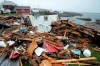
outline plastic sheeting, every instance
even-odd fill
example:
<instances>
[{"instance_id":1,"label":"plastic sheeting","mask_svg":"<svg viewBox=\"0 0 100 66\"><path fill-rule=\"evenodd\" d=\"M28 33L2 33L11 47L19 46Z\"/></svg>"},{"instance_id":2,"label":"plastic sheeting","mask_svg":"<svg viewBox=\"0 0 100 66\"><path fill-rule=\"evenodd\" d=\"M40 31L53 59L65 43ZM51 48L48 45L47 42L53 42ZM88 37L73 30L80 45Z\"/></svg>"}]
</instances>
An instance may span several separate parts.
<instances>
[{"instance_id":1,"label":"plastic sheeting","mask_svg":"<svg viewBox=\"0 0 100 66\"><path fill-rule=\"evenodd\" d=\"M7 46L5 42L4 41L0 41L0 47L6 47Z\"/></svg>"},{"instance_id":2,"label":"plastic sheeting","mask_svg":"<svg viewBox=\"0 0 100 66\"><path fill-rule=\"evenodd\" d=\"M5 58L6 54L4 52L1 57L0 55L0 64L2 63ZM2 65L0 65L0 66L1 66Z\"/></svg>"},{"instance_id":3,"label":"plastic sheeting","mask_svg":"<svg viewBox=\"0 0 100 66\"><path fill-rule=\"evenodd\" d=\"M20 66L20 61L18 60L14 60L7 59L3 60L3 61L0 65L1 66Z\"/></svg>"},{"instance_id":4,"label":"plastic sheeting","mask_svg":"<svg viewBox=\"0 0 100 66\"><path fill-rule=\"evenodd\" d=\"M6 55L6 53L3 53L1 57L0 55L0 66L20 66L20 60L19 59L17 60L12 60L8 58L5 59Z\"/></svg>"},{"instance_id":5,"label":"plastic sheeting","mask_svg":"<svg viewBox=\"0 0 100 66\"><path fill-rule=\"evenodd\" d=\"M35 49L35 53L39 56L41 55L44 50L45 49L39 47Z\"/></svg>"}]
</instances>

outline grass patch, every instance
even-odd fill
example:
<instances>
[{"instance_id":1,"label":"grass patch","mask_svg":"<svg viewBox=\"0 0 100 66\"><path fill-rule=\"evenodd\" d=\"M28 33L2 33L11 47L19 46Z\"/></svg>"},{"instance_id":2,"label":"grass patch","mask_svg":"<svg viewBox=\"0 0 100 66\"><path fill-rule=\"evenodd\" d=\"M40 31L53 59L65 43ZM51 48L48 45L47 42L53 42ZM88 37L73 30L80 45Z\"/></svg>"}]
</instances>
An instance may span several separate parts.
<instances>
[{"instance_id":1,"label":"grass patch","mask_svg":"<svg viewBox=\"0 0 100 66\"><path fill-rule=\"evenodd\" d=\"M13 13L14 14L0 14L0 16L21 16L21 14L17 14Z\"/></svg>"},{"instance_id":2,"label":"grass patch","mask_svg":"<svg viewBox=\"0 0 100 66\"><path fill-rule=\"evenodd\" d=\"M98 59L96 59L99 63L100 61L100 52L95 51L91 49L92 57L96 57Z\"/></svg>"},{"instance_id":3,"label":"grass patch","mask_svg":"<svg viewBox=\"0 0 100 66\"><path fill-rule=\"evenodd\" d=\"M28 63L24 63L23 66L32 66Z\"/></svg>"},{"instance_id":4,"label":"grass patch","mask_svg":"<svg viewBox=\"0 0 100 66\"><path fill-rule=\"evenodd\" d=\"M88 44L88 48L90 49L91 53L91 57L96 57L96 61L100 62L100 52L96 51L91 49L91 47L95 47L97 45L93 44Z\"/></svg>"}]
</instances>

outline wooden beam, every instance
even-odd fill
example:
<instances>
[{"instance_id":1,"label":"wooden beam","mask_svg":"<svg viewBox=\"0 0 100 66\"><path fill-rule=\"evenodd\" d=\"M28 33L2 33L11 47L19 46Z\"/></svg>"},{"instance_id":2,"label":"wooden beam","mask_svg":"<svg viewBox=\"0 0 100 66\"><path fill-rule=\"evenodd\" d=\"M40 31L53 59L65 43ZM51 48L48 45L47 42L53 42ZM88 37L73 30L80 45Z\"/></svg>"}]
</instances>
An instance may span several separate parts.
<instances>
[{"instance_id":1,"label":"wooden beam","mask_svg":"<svg viewBox=\"0 0 100 66\"><path fill-rule=\"evenodd\" d=\"M64 34L64 38L65 36L66 38L67 30L65 30Z\"/></svg>"},{"instance_id":2,"label":"wooden beam","mask_svg":"<svg viewBox=\"0 0 100 66\"><path fill-rule=\"evenodd\" d=\"M55 61L53 58L49 57L45 54L43 52L42 56L43 56L49 60L51 61Z\"/></svg>"},{"instance_id":3,"label":"wooden beam","mask_svg":"<svg viewBox=\"0 0 100 66\"><path fill-rule=\"evenodd\" d=\"M31 57L32 57L32 54L34 50L38 47L36 42L35 41L34 39L31 44L29 46L27 50L28 55Z\"/></svg>"},{"instance_id":4,"label":"wooden beam","mask_svg":"<svg viewBox=\"0 0 100 66\"><path fill-rule=\"evenodd\" d=\"M100 49L95 48L91 47L91 49L95 51L100 52Z\"/></svg>"},{"instance_id":5,"label":"wooden beam","mask_svg":"<svg viewBox=\"0 0 100 66\"><path fill-rule=\"evenodd\" d=\"M17 38L20 40L32 41L35 39L25 38Z\"/></svg>"},{"instance_id":6,"label":"wooden beam","mask_svg":"<svg viewBox=\"0 0 100 66\"><path fill-rule=\"evenodd\" d=\"M59 60L51 61L51 63L60 63L69 62L82 61L95 60L97 59L95 57L91 57L89 58L85 58L75 59L71 59L63 60Z\"/></svg>"},{"instance_id":7,"label":"wooden beam","mask_svg":"<svg viewBox=\"0 0 100 66\"><path fill-rule=\"evenodd\" d=\"M41 64L38 66L52 66L51 62L48 60L43 60Z\"/></svg>"},{"instance_id":8,"label":"wooden beam","mask_svg":"<svg viewBox=\"0 0 100 66\"><path fill-rule=\"evenodd\" d=\"M91 65L91 64L79 63L67 63L65 64L70 64L79 65ZM62 63L64 64L66 63Z\"/></svg>"},{"instance_id":9,"label":"wooden beam","mask_svg":"<svg viewBox=\"0 0 100 66\"><path fill-rule=\"evenodd\" d=\"M54 42L52 42L44 38L44 42L45 41L49 43L52 44L59 46L63 46L60 44L58 44Z\"/></svg>"}]
</instances>

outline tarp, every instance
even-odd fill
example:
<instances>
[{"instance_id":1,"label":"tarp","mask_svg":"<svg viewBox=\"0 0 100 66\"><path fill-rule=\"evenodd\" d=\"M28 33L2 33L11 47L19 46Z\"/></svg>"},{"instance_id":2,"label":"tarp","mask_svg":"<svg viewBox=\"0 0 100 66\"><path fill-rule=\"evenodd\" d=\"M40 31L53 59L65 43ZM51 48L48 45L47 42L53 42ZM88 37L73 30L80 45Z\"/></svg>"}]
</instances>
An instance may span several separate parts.
<instances>
[{"instance_id":1,"label":"tarp","mask_svg":"<svg viewBox=\"0 0 100 66\"><path fill-rule=\"evenodd\" d=\"M58 50L56 49L48 44L49 43L44 41L43 48L47 50L49 52L56 52Z\"/></svg>"},{"instance_id":2,"label":"tarp","mask_svg":"<svg viewBox=\"0 0 100 66\"><path fill-rule=\"evenodd\" d=\"M19 59L17 60L12 60L8 58L4 58L6 57L6 53L3 53L1 57L0 55L0 66L20 66L20 60Z\"/></svg>"},{"instance_id":3,"label":"tarp","mask_svg":"<svg viewBox=\"0 0 100 66\"><path fill-rule=\"evenodd\" d=\"M1 64L0 66L20 66L20 61L19 60L15 60L5 59Z\"/></svg>"},{"instance_id":4,"label":"tarp","mask_svg":"<svg viewBox=\"0 0 100 66\"><path fill-rule=\"evenodd\" d=\"M2 63L6 55L4 52L1 57L0 55L0 64ZM2 65L0 65L0 66L1 66Z\"/></svg>"},{"instance_id":5,"label":"tarp","mask_svg":"<svg viewBox=\"0 0 100 66\"><path fill-rule=\"evenodd\" d=\"M5 42L4 41L0 41L0 47L6 47L7 46Z\"/></svg>"}]
</instances>

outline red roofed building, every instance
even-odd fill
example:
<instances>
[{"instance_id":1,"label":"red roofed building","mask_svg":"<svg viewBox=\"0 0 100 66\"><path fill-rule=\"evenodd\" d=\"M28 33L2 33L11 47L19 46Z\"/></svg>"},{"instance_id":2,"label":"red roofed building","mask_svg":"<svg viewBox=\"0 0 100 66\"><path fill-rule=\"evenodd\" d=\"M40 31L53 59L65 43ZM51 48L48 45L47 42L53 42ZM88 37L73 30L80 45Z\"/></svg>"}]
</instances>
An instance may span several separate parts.
<instances>
[{"instance_id":1,"label":"red roofed building","mask_svg":"<svg viewBox=\"0 0 100 66\"><path fill-rule=\"evenodd\" d=\"M4 1L0 3L0 11L2 11L4 13L11 13L24 14L30 14L31 12L30 6L19 6L15 3L11 1Z\"/></svg>"},{"instance_id":2,"label":"red roofed building","mask_svg":"<svg viewBox=\"0 0 100 66\"><path fill-rule=\"evenodd\" d=\"M30 14L31 12L30 6L16 6L16 8L15 9L17 14Z\"/></svg>"}]
</instances>

